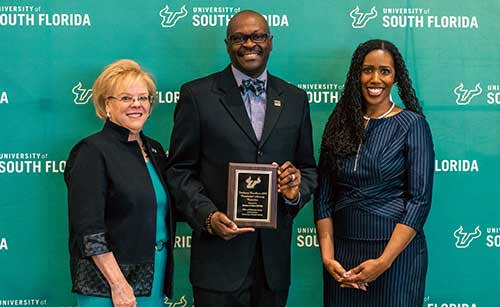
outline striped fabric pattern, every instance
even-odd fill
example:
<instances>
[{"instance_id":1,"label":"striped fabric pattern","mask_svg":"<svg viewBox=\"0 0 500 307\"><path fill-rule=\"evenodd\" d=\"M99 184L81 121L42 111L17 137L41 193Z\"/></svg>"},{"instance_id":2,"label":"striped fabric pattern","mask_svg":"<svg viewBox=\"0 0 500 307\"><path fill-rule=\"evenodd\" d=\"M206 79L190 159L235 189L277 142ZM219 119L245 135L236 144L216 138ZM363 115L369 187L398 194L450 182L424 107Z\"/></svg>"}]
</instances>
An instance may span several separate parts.
<instances>
[{"instance_id":1,"label":"striped fabric pattern","mask_svg":"<svg viewBox=\"0 0 500 307\"><path fill-rule=\"evenodd\" d=\"M425 278L427 270L427 249L424 237L419 234L400 255L389 269L376 280L370 283L366 292L355 289L340 288L338 283L324 269L324 306L335 307L422 307L424 303L425 283ZM335 256L347 270L366 260L378 257L385 247L386 241L376 241L346 240L335 237Z\"/></svg>"},{"instance_id":2,"label":"striped fabric pattern","mask_svg":"<svg viewBox=\"0 0 500 307\"><path fill-rule=\"evenodd\" d=\"M391 268L370 285L367 292L349 289L342 289L328 273L324 272L324 282L325 306L402 307L422 306L425 286L425 277L427 269L427 251L424 234L422 228L429 213L432 195L434 151L430 130L425 118L411 111L404 110L394 116L376 120L369 120L366 141L361 145L357 156L342 162L341 167L334 177L319 170L319 186L315 199L314 207L315 219L332 218L334 230L335 257L347 270L356 266L367 259L377 258L383 251L397 223L408 225L417 231L417 236L395 261Z\"/></svg>"}]
</instances>

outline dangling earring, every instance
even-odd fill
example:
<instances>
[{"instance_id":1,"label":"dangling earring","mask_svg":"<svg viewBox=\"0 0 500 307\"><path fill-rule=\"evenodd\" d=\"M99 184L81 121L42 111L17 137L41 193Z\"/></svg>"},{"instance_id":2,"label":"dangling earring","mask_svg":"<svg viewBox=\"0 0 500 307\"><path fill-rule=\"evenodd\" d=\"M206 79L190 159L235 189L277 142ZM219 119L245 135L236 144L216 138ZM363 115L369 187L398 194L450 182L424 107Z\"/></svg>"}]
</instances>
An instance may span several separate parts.
<instances>
[{"instance_id":1,"label":"dangling earring","mask_svg":"<svg viewBox=\"0 0 500 307\"><path fill-rule=\"evenodd\" d=\"M108 110L106 113L106 117L109 119L111 114Z\"/></svg>"}]
</instances>

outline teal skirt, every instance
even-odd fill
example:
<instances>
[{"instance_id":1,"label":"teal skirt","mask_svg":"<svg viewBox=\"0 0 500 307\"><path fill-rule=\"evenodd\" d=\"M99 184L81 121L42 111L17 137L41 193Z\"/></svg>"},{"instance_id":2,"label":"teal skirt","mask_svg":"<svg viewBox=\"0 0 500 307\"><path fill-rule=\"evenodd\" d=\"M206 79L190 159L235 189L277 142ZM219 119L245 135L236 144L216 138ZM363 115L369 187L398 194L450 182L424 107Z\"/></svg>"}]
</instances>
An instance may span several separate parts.
<instances>
[{"instance_id":1,"label":"teal skirt","mask_svg":"<svg viewBox=\"0 0 500 307\"><path fill-rule=\"evenodd\" d=\"M155 307L164 305L164 297L163 292L164 280L167 258L167 249L165 248L155 253L155 262L152 292L151 297L136 297L137 305L139 307ZM81 295L76 295L78 304L79 307L111 307L113 306L111 298Z\"/></svg>"}]
</instances>

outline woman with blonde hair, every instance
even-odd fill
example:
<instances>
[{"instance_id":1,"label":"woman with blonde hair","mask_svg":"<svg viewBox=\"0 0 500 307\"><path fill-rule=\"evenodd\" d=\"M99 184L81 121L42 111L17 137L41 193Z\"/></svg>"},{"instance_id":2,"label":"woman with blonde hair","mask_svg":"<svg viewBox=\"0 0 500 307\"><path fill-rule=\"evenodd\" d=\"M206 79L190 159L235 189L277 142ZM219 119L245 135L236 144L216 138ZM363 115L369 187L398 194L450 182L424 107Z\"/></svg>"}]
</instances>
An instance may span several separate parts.
<instances>
[{"instance_id":1,"label":"woman with blonde hair","mask_svg":"<svg viewBox=\"0 0 500 307\"><path fill-rule=\"evenodd\" d=\"M89 306L158 306L163 304L164 295L171 295L173 265L172 256L175 227L166 184L163 176L166 165L166 154L160 143L144 135L142 129L151 112L156 90L155 83L151 75L143 70L135 61L121 60L111 64L104 69L93 85L93 100L97 116L105 120L104 128L99 132L83 139L74 146L70 153L64 175L68 191L70 268L73 286L72 291L77 293L78 305L82 307Z\"/></svg>"}]
</instances>

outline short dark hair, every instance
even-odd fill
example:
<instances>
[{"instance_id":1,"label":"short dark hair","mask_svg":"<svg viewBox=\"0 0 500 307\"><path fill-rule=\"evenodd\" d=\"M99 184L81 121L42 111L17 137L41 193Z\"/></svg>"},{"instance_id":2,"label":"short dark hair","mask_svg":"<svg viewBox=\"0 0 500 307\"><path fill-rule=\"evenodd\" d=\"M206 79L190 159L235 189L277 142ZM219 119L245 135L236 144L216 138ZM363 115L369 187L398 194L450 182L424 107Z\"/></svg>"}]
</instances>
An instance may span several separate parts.
<instances>
[{"instance_id":1,"label":"short dark hair","mask_svg":"<svg viewBox=\"0 0 500 307\"><path fill-rule=\"evenodd\" d=\"M226 37L230 37L228 36L232 34L232 29L234 21L236 18L242 15L254 15L258 16L264 20L266 27L266 32L270 33L269 28L269 26L264 16L258 12L251 10L242 10L233 16L230 20L227 26L226 33Z\"/></svg>"}]
</instances>

